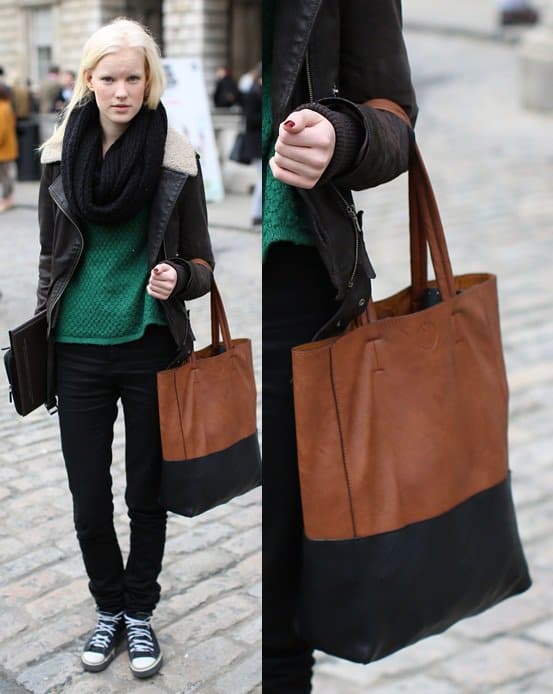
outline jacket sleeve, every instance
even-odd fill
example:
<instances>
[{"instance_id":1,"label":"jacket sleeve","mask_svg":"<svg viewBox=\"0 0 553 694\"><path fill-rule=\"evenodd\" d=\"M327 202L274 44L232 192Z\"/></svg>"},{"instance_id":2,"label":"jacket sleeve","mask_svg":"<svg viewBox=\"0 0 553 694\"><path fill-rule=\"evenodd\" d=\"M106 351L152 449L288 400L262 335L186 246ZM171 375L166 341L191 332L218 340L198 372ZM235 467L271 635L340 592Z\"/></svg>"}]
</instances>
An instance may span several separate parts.
<instances>
[{"instance_id":1,"label":"jacket sleeve","mask_svg":"<svg viewBox=\"0 0 553 694\"><path fill-rule=\"evenodd\" d=\"M48 290L50 284L53 240L54 224L54 205L50 197L48 189L53 179L53 169L52 165L43 166L39 190L38 214L39 222L39 232L40 250L38 272L37 303L35 313L45 309Z\"/></svg>"},{"instance_id":2,"label":"jacket sleeve","mask_svg":"<svg viewBox=\"0 0 553 694\"><path fill-rule=\"evenodd\" d=\"M341 120L332 121L336 130L337 154L343 157L344 149L351 154L351 139L355 138L357 142L356 156L349 160L346 171L342 160L338 166L333 160L317 185L323 185L331 179L337 186L358 190L377 186L396 177L408 168L410 150L414 137L413 130L394 115L363 104L371 98L387 98L397 103L406 111L414 125L417 109L402 31L401 0L341 0L341 37L340 98L322 99L319 104L340 114Z\"/></svg>"},{"instance_id":3,"label":"jacket sleeve","mask_svg":"<svg viewBox=\"0 0 553 694\"><path fill-rule=\"evenodd\" d=\"M210 291L212 280L212 274L206 267L190 261L197 258L207 261L213 269L215 264L208 230L207 211L203 181L200 163L198 157L198 172L196 176L190 176L187 180L178 201L180 230L179 235L179 256L167 259L167 263L174 267L177 272L177 283L170 297L185 301L199 297Z\"/></svg>"}]
</instances>

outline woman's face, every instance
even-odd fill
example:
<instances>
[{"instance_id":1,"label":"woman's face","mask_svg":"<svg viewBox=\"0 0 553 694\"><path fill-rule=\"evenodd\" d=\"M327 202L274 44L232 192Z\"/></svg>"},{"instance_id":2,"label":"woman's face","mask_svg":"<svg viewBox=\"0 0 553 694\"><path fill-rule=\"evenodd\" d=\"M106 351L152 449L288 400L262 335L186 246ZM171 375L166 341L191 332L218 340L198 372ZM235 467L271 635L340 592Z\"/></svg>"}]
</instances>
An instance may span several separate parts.
<instances>
[{"instance_id":1,"label":"woman's face","mask_svg":"<svg viewBox=\"0 0 553 694\"><path fill-rule=\"evenodd\" d=\"M146 76L144 55L139 49L131 48L124 48L115 53L107 55L100 60L93 69L87 72L86 81L89 88L93 91L100 114L100 121L104 130L117 131L124 131L130 122L143 106L145 98Z\"/></svg>"}]
</instances>

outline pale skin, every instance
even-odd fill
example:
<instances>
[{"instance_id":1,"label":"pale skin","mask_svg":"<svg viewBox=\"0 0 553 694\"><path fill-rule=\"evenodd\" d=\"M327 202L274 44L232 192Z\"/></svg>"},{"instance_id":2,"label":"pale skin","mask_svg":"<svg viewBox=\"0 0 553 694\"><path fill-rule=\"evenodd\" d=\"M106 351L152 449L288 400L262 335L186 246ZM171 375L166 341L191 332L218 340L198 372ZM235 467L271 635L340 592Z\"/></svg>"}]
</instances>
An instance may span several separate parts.
<instances>
[{"instance_id":1,"label":"pale skin","mask_svg":"<svg viewBox=\"0 0 553 694\"><path fill-rule=\"evenodd\" d=\"M99 111L102 131L102 148L104 156L110 147L125 131L144 104L148 88L144 55L139 49L125 47L114 53L104 56L93 69L86 71L85 78L87 86L94 94ZM151 270L146 291L151 296L160 300L168 299L176 285L178 272L168 263L160 263Z\"/></svg>"},{"instance_id":2,"label":"pale skin","mask_svg":"<svg viewBox=\"0 0 553 694\"><path fill-rule=\"evenodd\" d=\"M322 176L333 156L336 143L336 134L333 126L325 117L309 109L304 109L293 113L280 125L278 137L275 146L275 155L270 159L269 164L274 177L282 182L295 187L305 189L312 189Z\"/></svg>"}]
</instances>

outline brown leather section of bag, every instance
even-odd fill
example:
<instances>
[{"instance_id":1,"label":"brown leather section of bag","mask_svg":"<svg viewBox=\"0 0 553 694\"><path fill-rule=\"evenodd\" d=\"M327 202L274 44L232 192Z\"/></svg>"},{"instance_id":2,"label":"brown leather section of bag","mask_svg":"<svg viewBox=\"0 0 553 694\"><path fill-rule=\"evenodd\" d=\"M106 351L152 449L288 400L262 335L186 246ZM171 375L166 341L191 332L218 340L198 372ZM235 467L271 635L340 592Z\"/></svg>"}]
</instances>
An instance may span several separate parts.
<instances>
[{"instance_id":1,"label":"brown leather section of bag","mask_svg":"<svg viewBox=\"0 0 553 694\"><path fill-rule=\"evenodd\" d=\"M508 473L507 429L508 391L502 351L495 276L488 274L453 275L437 207L418 149L410 173L410 218L412 285L393 296L372 304L370 310L341 336L296 347L292 351L299 470L305 532L310 539L348 539L392 531L445 513L477 493L504 481ZM442 302L419 311L426 287L440 288ZM437 281L426 281L426 242L429 246Z\"/></svg>"},{"instance_id":2,"label":"brown leather section of bag","mask_svg":"<svg viewBox=\"0 0 553 694\"><path fill-rule=\"evenodd\" d=\"M244 338L231 338L223 305L217 286L214 280L211 293L212 334L216 336L208 346L194 353L189 361L179 367L158 372L157 381L163 458L167 461L183 461L208 455L225 449L256 432L256 390L253 366L251 340ZM220 344L219 332L223 336Z\"/></svg>"}]
</instances>

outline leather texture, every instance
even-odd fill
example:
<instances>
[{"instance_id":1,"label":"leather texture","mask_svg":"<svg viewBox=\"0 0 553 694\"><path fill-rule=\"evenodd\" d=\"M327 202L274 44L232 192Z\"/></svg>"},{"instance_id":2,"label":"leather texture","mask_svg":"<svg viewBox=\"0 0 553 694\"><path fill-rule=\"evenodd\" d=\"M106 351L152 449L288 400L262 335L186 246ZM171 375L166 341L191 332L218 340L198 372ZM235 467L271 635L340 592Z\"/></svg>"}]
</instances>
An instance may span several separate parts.
<instances>
[{"instance_id":1,"label":"leather texture","mask_svg":"<svg viewBox=\"0 0 553 694\"><path fill-rule=\"evenodd\" d=\"M338 339L315 343L293 349L294 395L297 424L297 439L305 533L311 539L342 539L386 532L441 514L478 492L502 481L507 474L507 386L501 353L495 277L483 275L468 275L457 278L456 287L463 287L462 293L421 312L405 313L411 302L409 289L375 306L378 316L387 316L351 330Z\"/></svg>"},{"instance_id":2,"label":"leather texture","mask_svg":"<svg viewBox=\"0 0 553 694\"><path fill-rule=\"evenodd\" d=\"M163 460L162 471L161 503L166 509L187 517L193 517L248 491L260 484L261 460L257 432L220 451L195 459L188 459L180 464Z\"/></svg>"},{"instance_id":3,"label":"leather texture","mask_svg":"<svg viewBox=\"0 0 553 694\"><path fill-rule=\"evenodd\" d=\"M256 419L256 389L250 340L245 338L232 339L222 300L214 279L211 290L211 344L191 354L187 362L175 368L162 371L157 374L158 397L163 458L162 496L172 500L170 510L180 513L188 507L206 510L260 484L260 458ZM182 485L175 489L173 485L179 479ZM194 259L196 263L208 265L203 260ZM182 503L177 505L176 500L182 494ZM196 504L190 504L190 498L196 498ZM237 457L237 449L245 455Z\"/></svg>"},{"instance_id":4,"label":"leather texture","mask_svg":"<svg viewBox=\"0 0 553 694\"><path fill-rule=\"evenodd\" d=\"M301 345L292 350L294 399L299 472L305 534L300 619L302 634L313 646L347 659L370 662L528 588L530 581L518 534L510 491L507 438L508 392L500 332L496 277L483 273L454 276L437 205L418 147L409 170L411 286L380 302L369 300L366 311L341 336ZM396 105L380 99L371 105L407 118ZM427 247L437 279L427 280Z\"/></svg>"},{"instance_id":5,"label":"leather texture","mask_svg":"<svg viewBox=\"0 0 553 694\"><path fill-rule=\"evenodd\" d=\"M509 479L475 496L444 514L400 530L355 540L323 541L304 539L300 595L299 632L313 647L343 658L364 663L374 661L432 634L440 633L460 619L479 613L504 599L529 589L530 579L518 536Z\"/></svg>"},{"instance_id":6,"label":"leather texture","mask_svg":"<svg viewBox=\"0 0 553 694\"><path fill-rule=\"evenodd\" d=\"M495 276L484 274L453 276L440 216L429 180L418 147L409 173L412 286L380 302L369 301L366 315L341 336L299 346L292 350L298 453L305 532L310 539L343 539L391 531L445 512L480 491L501 482L507 475L507 424L508 390L502 352ZM435 286L443 300L424 310L418 310L428 289L426 248L428 243L436 276ZM379 107L388 103L379 99Z\"/></svg>"},{"instance_id":7,"label":"leather texture","mask_svg":"<svg viewBox=\"0 0 553 694\"><path fill-rule=\"evenodd\" d=\"M351 191L369 188L390 180L406 170L414 137L411 124L402 123L395 114L374 109L367 100L382 95L401 104L415 123L417 109L402 32L401 2L397 0L374 0L370 2L346 0L279 0L275 4L275 21L272 57L272 102L274 138L282 120L299 106L308 107L308 102L319 103L346 115L365 132L358 156L350 170L309 190L297 189L307 211L315 244L336 292L335 311L315 333L314 340L343 332L346 325L360 312L371 292L371 280L374 274L364 243L359 218L355 214Z\"/></svg>"},{"instance_id":8,"label":"leather texture","mask_svg":"<svg viewBox=\"0 0 553 694\"><path fill-rule=\"evenodd\" d=\"M46 335L47 331L47 323L46 312L43 311L9 332L10 348L3 357L10 387L10 398L13 402L16 410L21 416L25 416L46 402L47 355L48 351Z\"/></svg>"}]
</instances>

